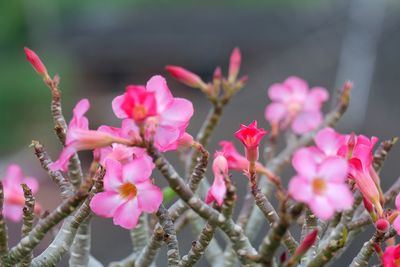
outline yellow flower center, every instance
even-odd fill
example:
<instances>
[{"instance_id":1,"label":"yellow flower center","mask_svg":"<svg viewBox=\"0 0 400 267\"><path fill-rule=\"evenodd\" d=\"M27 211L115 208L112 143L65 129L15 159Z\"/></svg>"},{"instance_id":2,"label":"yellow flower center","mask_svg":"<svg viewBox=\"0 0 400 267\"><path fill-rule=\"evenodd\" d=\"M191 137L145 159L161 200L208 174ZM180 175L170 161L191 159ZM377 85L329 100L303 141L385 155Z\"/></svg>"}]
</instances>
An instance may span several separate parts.
<instances>
[{"instance_id":1,"label":"yellow flower center","mask_svg":"<svg viewBox=\"0 0 400 267\"><path fill-rule=\"evenodd\" d=\"M314 193L319 194L323 194L325 192L326 188L326 181L322 178L315 178L312 182L312 189Z\"/></svg>"},{"instance_id":2,"label":"yellow flower center","mask_svg":"<svg viewBox=\"0 0 400 267\"><path fill-rule=\"evenodd\" d=\"M131 183L123 183L118 189L120 194L122 198L132 198L136 197L137 193L137 189L135 185Z\"/></svg>"},{"instance_id":3,"label":"yellow flower center","mask_svg":"<svg viewBox=\"0 0 400 267\"><path fill-rule=\"evenodd\" d=\"M133 109L133 118L136 120L142 120L146 117L147 111L146 107L143 105L135 105L135 107Z\"/></svg>"}]
</instances>

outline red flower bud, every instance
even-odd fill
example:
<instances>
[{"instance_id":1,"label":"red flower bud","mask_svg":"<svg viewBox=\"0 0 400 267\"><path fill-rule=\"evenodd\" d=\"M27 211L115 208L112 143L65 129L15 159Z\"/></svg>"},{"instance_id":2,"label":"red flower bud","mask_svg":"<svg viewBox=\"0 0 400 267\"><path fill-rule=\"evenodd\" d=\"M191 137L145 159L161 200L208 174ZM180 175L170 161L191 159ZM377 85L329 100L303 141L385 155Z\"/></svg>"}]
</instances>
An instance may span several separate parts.
<instances>
[{"instance_id":1,"label":"red flower bud","mask_svg":"<svg viewBox=\"0 0 400 267\"><path fill-rule=\"evenodd\" d=\"M235 47L233 51L232 52L230 59L229 70L228 77L228 81L231 82L235 81L239 72L241 63L241 55L240 51L238 47Z\"/></svg>"},{"instance_id":2,"label":"red flower bud","mask_svg":"<svg viewBox=\"0 0 400 267\"><path fill-rule=\"evenodd\" d=\"M36 53L30 49L26 47L24 49L25 54L27 59L33 67L38 73L44 77L48 77L47 69Z\"/></svg>"},{"instance_id":3,"label":"red flower bud","mask_svg":"<svg viewBox=\"0 0 400 267\"><path fill-rule=\"evenodd\" d=\"M378 231L383 232L387 232L389 230L390 226L390 224L388 220L382 218L378 219L375 223L375 226Z\"/></svg>"},{"instance_id":4,"label":"red flower bud","mask_svg":"<svg viewBox=\"0 0 400 267\"><path fill-rule=\"evenodd\" d=\"M258 160L259 152L259 144L261 140L267 133L268 132L261 128L257 128L257 121L253 121L249 126L241 125L239 130L235 133L235 137L239 139L243 144L245 147L246 155L247 159L251 162L254 162Z\"/></svg>"},{"instance_id":5,"label":"red flower bud","mask_svg":"<svg viewBox=\"0 0 400 267\"><path fill-rule=\"evenodd\" d=\"M304 255L308 250L315 242L317 238L318 230L319 229L315 229L307 235L300 244L298 248L296 249L295 254L296 255Z\"/></svg>"},{"instance_id":6,"label":"red flower bud","mask_svg":"<svg viewBox=\"0 0 400 267\"><path fill-rule=\"evenodd\" d=\"M169 65L164 68L170 73L170 75L174 78L190 87L199 88L205 88L205 84L198 75L195 74L181 67Z\"/></svg>"}]
</instances>

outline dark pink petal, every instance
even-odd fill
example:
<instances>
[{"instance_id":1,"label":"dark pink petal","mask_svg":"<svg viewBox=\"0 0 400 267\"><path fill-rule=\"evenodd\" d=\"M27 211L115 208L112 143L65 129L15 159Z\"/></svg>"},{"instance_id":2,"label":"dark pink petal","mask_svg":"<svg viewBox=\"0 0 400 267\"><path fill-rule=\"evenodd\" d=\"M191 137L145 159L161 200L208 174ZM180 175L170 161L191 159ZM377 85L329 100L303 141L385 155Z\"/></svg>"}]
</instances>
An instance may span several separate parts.
<instances>
[{"instance_id":1,"label":"dark pink petal","mask_svg":"<svg viewBox=\"0 0 400 267\"><path fill-rule=\"evenodd\" d=\"M311 131L315 129L321 124L322 120L322 115L320 112L316 111L306 111L299 113L292 123L292 127L293 131L297 134L303 134Z\"/></svg>"},{"instance_id":2,"label":"dark pink petal","mask_svg":"<svg viewBox=\"0 0 400 267\"><path fill-rule=\"evenodd\" d=\"M130 200L119 206L117 210L115 210L113 221L115 225L118 225L126 229L134 229L138 222L138 220L142 212L140 208L139 209L139 204L137 198L134 198Z\"/></svg>"},{"instance_id":3,"label":"dark pink petal","mask_svg":"<svg viewBox=\"0 0 400 267\"><path fill-rule=\"evenodd\" d=\"M120 119L124 119L128 117L128 116L122 108L122 104L124 101L125 94L118 96L113 99L112 104L112 108L114 113L116 117Z\"/></svg>"},{"instance_id":4,"label":"dark pink petal","mask_svg":"<svg viewBox=\"0 0 400 267\"><path fill-rule=\"evenodd\" d=\"M137 199L138 197L139 206L141 210L148 213L152 213L156 212L159 208L163 200L163 195L162 191L149 180L137 184L136 185L138 192Z\"/></svg>"},{"instance_id":5,"label":"dark pink petal","mask_svg":"<svg viewBox=\"0 0 400 267\"><path fill-rule=\"evenodd\" d=\"M307 179L311 179L315 176L317 169L317 163L316 163L314 155L313 156L312 151L307 148L301 148L295 152L293 157L292 160L292 164L294 168L297 172L303 176L309 178Z\"/></svg>"},{"instance_id":6,"label":"dark pink petal","mask_svg":"<svg viewBox=\"0 0 400 267\"><path fill-rule=\"evenodd\" d=\"M113 217L115 212L119 206L123 204L125 200L121 198L119 194L115 192L102 192L97 194L91 199L90 206L91 209L96 215L108 218Z\"/></svg>"},{"instance_id":7,"label":"dark pink petal","mask_svg":"<svg viewBox=\"0 0 400 267\"><path fill-rule=\"evenodd\" d=\"M349 167L347 162L345 159L337 157L329 157L322 162L318 170L318 176L322 178L326 179L330 182L337 183L342 183L346 181L349 170Z\"/></svg>"}]
</instances>

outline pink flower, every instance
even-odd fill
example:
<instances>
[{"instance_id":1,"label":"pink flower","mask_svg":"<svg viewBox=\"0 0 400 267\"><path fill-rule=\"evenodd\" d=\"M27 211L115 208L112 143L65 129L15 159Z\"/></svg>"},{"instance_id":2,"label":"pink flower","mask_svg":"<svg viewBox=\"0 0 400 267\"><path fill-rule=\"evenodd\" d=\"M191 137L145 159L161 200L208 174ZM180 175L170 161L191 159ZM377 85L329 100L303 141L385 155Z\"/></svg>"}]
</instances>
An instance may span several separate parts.
<instances>
[{"instance_id":1,"label":"pink flower","mask_svg":"<svg viewBox=\"0 0 400 267\"><path fill-rule=\"evenodd\" d=\"M32 177L25 177L19 165L13 164L7 168L5 177L2 179L4 194L4 202L3 213L4 217L16 222L21 221L23 214L23 209L25 202L24 194L22 189L21 184L25 184L31 189L32 193L37 193L39 185L36 179ZM41 207L37 202L35 205L35 213L40 213Z\"/></svg>"},{"instance_id":2,"label":"pink flower","mask_svg":"<svg viewBox=\"0 0 400 267\"><path fill-rule=\"evenodd\" d=\"M309 90L308 84L304 80L293 76L288 78L281 84L274 84L269 88L268 93L272 103L267 106L265 112L266 119L270 122L273 127L279 127L282 129L286 129L290 125L293 131L297 134L304 134L317 128L322 121L322 117L321 106L329 97L327 90L321 87L316 87Z\"/></svg>"},{"instance_id":3,"label":"pink flower","mask_svg":"<svg viewBox=\"0 0 400 267\"><path fill-rule=\"evenodd\" d=\"M384 253L381 259L383 264L383 267L396 267L400 266L400 243L399 245L393 246L389 246L386 248Z\"/></svg>"},{"instance_id":4,"label":"pink flower","mask_svg":"<svg viewBox=\"0 0 400 267\"><path fill-rule=\"evenodd\" d=\"M226 189L225 179L224 179L228 174L228 164L227 160L223 155L222 153L217 153L213 162L213 167L212 167L214 175L214 181L212 185L209 190L205 200L207 204L208 203L211 203L215 201L216 201L219 206L222 206L226 193L227 187Z\"/></svg>"},{"instance_id":5,"label":"pink flower","mask_svg":"<svg viewBox=\"0 0 400 267\"><path fill-rule=\"evenodd\" d=\"M400 216L397 215L397 216L393 222L393 227L394 227L398 234L399 236L400 234ZM398 194L396 198L395 203L397 211L397 213L400 213L400 194Z\"/></svg>"},{"instance_id":6,"label":"pink flower","mask_svg":"<svg viewBox=\"0 0 400 267\"><path fill-rule=\"evenodd\" d=\"M132 118L134 121L140 122L149 117L153 116L157 114L157 108L156 104L155 93L147 91L144 86L139 86L131 85L126 88L126 92L124 95L123 101L121 105L122 110L124 111L128 118Z\"/></svg>"},{"instance_id":7,"label":"pink flower","mask_svg":"<svg viewBox=\"0 0 400 267\"><path fill-rule=\"evenodd\" d=\"M68 127L65 146L58 160L50 166L51 171L62 169L60 170L66 171L69 160L77 151L88 150L109 146L113 143L130 144L131 141L108 132L89 130L88 119L84 115L89 108L89 102L87 99L83 99L78 102L73 111L73 117Z\"/></svg>"},{"instance_id":8,"label":"pink flower","mask_svg":"<svg viewBox=\"0 0 400 267\"><path fill-rule=\"evenodd\" d=\"M35 70L37 72L42 76L44 77L48 77L47 69L41 60L35 52L30 49L26 47L24 49L25 54L27 59Z\"/></svg>"},{"instance_id":9,"label":"pink flower","mask_svg":"<svg viewBox=\"0 0 400 267\"><path fill-rule=\"evenodd\" d=\"M264 129L260 128L257 128L257 121L254 121L248 126L241 124L240 129L235 133L235 137L239 139L243 144L245 146L247 159L254 162L258 160L259 153L258 150L259 144L261 140L267 133Z\"/></svg>"},{"instance_id":10,"label":"pink flower","mask_svg":"<svg viewBox=\"0 0 400 267\"><path fill-rule=\"evenodd\" d=\"M90 207L94 213L100 216L108 218L113 217L113 223L127 229L133 229L137 224L139 217L142 212L153 213L157 211L161 203L163 198L161 190L151 182L150 176L154 167L153 163L149 157L137 157L127 164L123 165L119 162L112 159L108 159L105 164L106 168L106 174L104 178L104 192L99 193L94 196L90 203Z\"/></svg>"},{"instance_id":11,"label":"pink flower","mask_svg":"<svg viewBox=\"0 0 400 267\"><path fill-rule=\"evenodd\" d=\"M232 52L230 59L229 69L228 76L228 81L231 82L235 81L239 72L241 63L241 56L240 49L237 47L235 47Z\"/></svg>"},{"instance_id":12,"label":"pink flower","mask_svg":"<svg viewBox=\"0 0 400 267\"><path fill-rule=\"evenodd\" d=\"M184 68L177 66L169 65L164 68L169 72L169 74L174 78L190 87L199 88L205 88L207 87L200 77L197 75L189 71Z\"/></svg>"},{"instance_id":13,"label":"pink flower","mask_svg":"<svg viewBox=\"0 0 400 267\"><path fill-rule=\"evenodd\" d=\"M226 159L227 159L228 164L228 168L232 170L242 171L247 170L249 166L249 162L246 157L245 157L238 152L235 147L233 143L228 141L222 141L218 144L221 146L221 151ZM260 162L256 162L256 168L257 172L263 172L264 168Z\"/></svg>"},{"instance_id":14,"label":"pink flower","mask_svg":"<svg viewBox=\"0 0 400 267\"><path fill-rule=\"evenodd\" d=\"M185 99L179 98L174 98L171 93L164 78L161 76L153 76L148 82L145 89L147 93L154 93L156 104L156 111L154 115L148 116L144 122L144 126L146 130L145 138L149 140L153 139L156 147L163 152L171 149L170 146L174 144L184 134L186 129L193 114L193 106L191 102ZM125 94L115 98L112 104L113 110L116 116L121 119L129 118L130 116L123 107L123 105L125 98L129 98L129 95ZM150 106L145 107L150 111Z\"/></svg>"},{"instance_id":15,"label":"pink flower","mask_svg":"<svg viewBox=\"0 0 400 267\"><path fill-rule=\"evenodd\" d=\"M292 164L298 174L289 181L289 192L296 201L302 202L307 204L315 215L321 219L326 220L331 219L336 211L342 211L351 208L353 201L353 195L345 182L348 174L348 165L347 161L341 158L332 156L323 159L319 162L311 149L303 148L296 151L292 160Z\"/></svg>"}]
</instances>

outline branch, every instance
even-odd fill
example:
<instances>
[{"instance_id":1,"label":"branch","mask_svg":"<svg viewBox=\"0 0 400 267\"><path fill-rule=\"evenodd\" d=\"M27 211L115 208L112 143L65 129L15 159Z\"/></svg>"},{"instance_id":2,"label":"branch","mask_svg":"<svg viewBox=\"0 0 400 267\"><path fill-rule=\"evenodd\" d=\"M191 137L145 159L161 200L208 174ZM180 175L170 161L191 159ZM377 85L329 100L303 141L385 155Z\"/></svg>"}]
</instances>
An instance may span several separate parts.
<instances>
[{"instance_id":1,"label":"branch","mask_svg":"<svg viewBox=\"0 0 400 267\"><path fill-rule=\"evenodd\" d=\"M369 260L373 254L374 252L374 244L378 244L382 242L385 236L385 232L379 232L377 231L369 241L365 242L363 246L357 255L353 260L349 266L350 267L364 267L368 266Z\"/></svg>"},{"instance_id":2,"label":"branch","mask_svg":"<svg viewBox=\"0 0 400 267\"><path fill-rule=\"evenodd\" d=\"M7 226L4 219L3 215L4 199L4 194L3 185L1 181L0 182L0 257L1 257L5 256L8 252L8 241Z\"/></svg>"},{"instance_id":3,"label":"branch","mask_svg":"<svg viewBox=\"0 0 400 267\"><path fill-rule=\"evenodd\" d=\"M383 141L375 152L374 154L373 161L373 165L375 170L379 173L383 166L384 162L386 159L388 154L392 148L397 142L398 141L398 137L393 137L392 139Z\"/></svg>"},{"instance_id":4,"label":"branch","mask_svg":"<svg viewBox=\"0 0 400 267\"><path fill-rule=\"evenodd\" d=\"M36 267L53 266L59 262L62 258L69 250L71 245L74 240L75 235L78 229L81 224L89 215L91 211L89 205L90 201L94 194L102 190L102 186L103 178L105 174L105 169L101 168L97 173L94 179L95 181L95 186L91 190L89 195L81 206L73 216L67 218L64 222L61 228L55 238L46 250L42 252L39 256L33 259L31 267ZM82 184L81 188L85 186Z\"/></svg>"},{"instance_id":5,"label":"branch","mask_svg":"<svg viewBox=\"0 0 400 267\"><path fill-rule=\"evenodd\" d=\"M36 141L32 141L32 145L34 148L35 154L36 156L39 160L43 169L44 169L60 189L61 191L61 195L62 199L66 199L72 195L73 195L73 189L69 181L64 177L60 171L52 171L49 169L49 165L53 163L43 146L40 142Z\"/></svg>"},{"instance_id":6,"label":"branch","mask_svg":"<svg viewBox=\"0 0 400 267\"><path fill-rule=\"evenodd\" d=\"M180 259L180 255L179 251L178 242L176 234L173 223L170 217L169 216L168 211L162 204L156 214L159 219L161 225L164 230L164 240L167 244L168 249L167 253L168 259L168 266L172 266L177 267L179 266Z\"/></svg>"}]
</instances>

